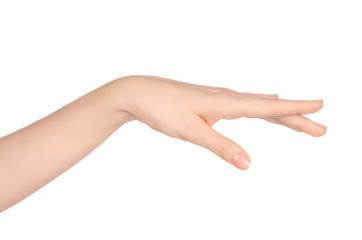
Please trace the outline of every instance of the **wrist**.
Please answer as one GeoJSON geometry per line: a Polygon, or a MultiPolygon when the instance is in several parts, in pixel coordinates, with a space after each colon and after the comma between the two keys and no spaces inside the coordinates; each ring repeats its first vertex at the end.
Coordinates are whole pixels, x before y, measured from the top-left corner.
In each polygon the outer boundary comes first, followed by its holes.
{"type": "Polygon", "coordinates": [[[103,86],[106,92],[104,95],[107,96],[108,102],[108,108],[110,108],[116,120],[118,126],[120,126],[126,123],[131,121],[136,120],[136,116],[131,112],[133,112],[130,105],[131,99],[133,94],[131,92],[132,85],[131,84],[135,83],[139,76],[134,75],[124,76],[125,77],[118,78],[110,82],[103,86]]]}

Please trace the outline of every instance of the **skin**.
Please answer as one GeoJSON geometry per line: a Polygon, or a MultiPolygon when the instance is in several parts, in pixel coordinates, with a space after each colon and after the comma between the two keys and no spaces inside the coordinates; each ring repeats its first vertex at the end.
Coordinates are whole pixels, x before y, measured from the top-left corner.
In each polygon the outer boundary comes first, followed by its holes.
{"type": "Polygon", "coordinates": [[[81,160],[107,139],[114,132],[125,123],[136,120],[144,123],[153,129],[171,137],[187,141],[208,149],[235,167],[244,170],[248,169],[250,162],[250,158],[246,151],[236,143],[217,132],[212,127],[216,122],[222,119],[235,119],[243,117],[254,118],[261,118],[273,123],[279,124],[315,137],[321,136],[326,133],[326,127],[314,122],[302,115],[319,111],[323,105],[323,100],[291,100],[279,99],[277,95],[256,94],[239,92],[224,88],[196,85],[160,77],[141,75],[131,75],[114,80],[77,99],[45,117],[19,130],[0,138],[0,212],[19,202],[51,181],[81,160]]]}

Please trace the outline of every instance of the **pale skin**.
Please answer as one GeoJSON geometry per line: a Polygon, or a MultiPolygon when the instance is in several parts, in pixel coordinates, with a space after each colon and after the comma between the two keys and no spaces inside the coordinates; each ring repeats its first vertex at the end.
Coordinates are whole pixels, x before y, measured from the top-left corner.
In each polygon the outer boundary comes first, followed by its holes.
{"type": "Polygon", "coordinates": [[[108,137],[125,123],[135,120],[145,123],[151,128],[171,137],[187,141],[208,149],[236,168],[244,170],[248,169],[250,164],[250,158],[246,151],[235,142],[215,131],[212,127],[216,122],[222,119],[237,119],[242,117],[253,118],[261,118],[316,137],[326,134],[327,127],[314,122],[303,115],[317,112],[323,107],[323,100],[293,100],[279,99],[278,95],[257,94],[234,91],[230,89],[192,84],[155,76],[137,75],[131,75],[114,80],[88,93],[47,116],[19,130],[0,138],[0,212],[5,210],[19,202],[57,177],[77,163],[105,141],[108,137]]]}

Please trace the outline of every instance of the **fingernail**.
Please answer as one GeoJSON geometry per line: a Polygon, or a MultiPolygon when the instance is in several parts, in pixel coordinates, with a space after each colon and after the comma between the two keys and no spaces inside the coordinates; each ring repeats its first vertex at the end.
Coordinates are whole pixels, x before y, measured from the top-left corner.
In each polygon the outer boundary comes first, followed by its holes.
{"type": "Polygon", "coordinates": [[[316,124],[323,128],[329,128],[326,126],[318,123],[316,124]]]}
{"type": "Polygon", "coordinates": [[[312,102],[323,103],[324,100],[322,99],[318,99],[316,100],[312,100],[312,102]]]}
{"type": "Polygon", "coordinates": [[[247,159],[247,157],[243,154],[239,153],[237,154],[233,157],[232,161],[231,161],[234,166],[240,169],[247,170],[249,168],[250,164],[247,159]]]}

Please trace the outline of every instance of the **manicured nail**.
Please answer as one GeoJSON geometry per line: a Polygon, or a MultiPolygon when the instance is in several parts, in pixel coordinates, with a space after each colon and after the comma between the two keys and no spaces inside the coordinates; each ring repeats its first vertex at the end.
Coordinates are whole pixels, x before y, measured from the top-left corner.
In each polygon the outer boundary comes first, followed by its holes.
{"type": "Polygon", "coordinates": [[[246,156],[243,154],[239,153],[235,155],[232,160],[232,164],[236,167],[240,169],[247,170],[249,168],[250,164],[247,160],[246,156]]]}
{"type": "Polygon", "coordinates": [[[324,100],[322,99],[318,99],[316,100],[312,100],[312,102],[323,103],[324,100]]]}
{"type": "Polygon", "coordinates": [[[317,125],[318,125],[322,128],[324,129],[329,127],[326,126],[318,123],[317,123],[317,125]]]}

